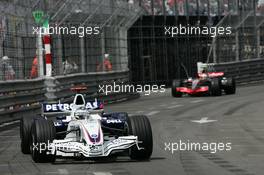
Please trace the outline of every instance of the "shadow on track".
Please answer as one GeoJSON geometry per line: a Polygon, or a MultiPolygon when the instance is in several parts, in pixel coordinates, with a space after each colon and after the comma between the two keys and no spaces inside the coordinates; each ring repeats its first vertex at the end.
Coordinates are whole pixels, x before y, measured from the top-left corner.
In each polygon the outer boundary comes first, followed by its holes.
{"type": "Polygon", "coordinates": [[[60,159],[53,163],[54,165],[67,164],[100,164],[117,163],[134,163],[149,162],[157,160],[163,160],[167,158],[163,157],[153,157],[149,160],[137,160],[125,159],[121,159],[113,160],[113,158],[110,158],[110,159],[106,157],[107,158],[103,158],[95,160],[89,160],[85,159],[81,160],[71,159],[60,159]]]}

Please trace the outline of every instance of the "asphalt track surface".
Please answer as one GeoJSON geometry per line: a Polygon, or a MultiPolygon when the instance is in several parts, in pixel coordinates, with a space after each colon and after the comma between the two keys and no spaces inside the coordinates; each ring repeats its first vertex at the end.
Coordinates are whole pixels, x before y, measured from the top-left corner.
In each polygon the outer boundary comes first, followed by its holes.
{"type": "Polygon", "coordinates": [[[141,97],[140,99],[107,106],[105,111],[126,111],[130,114],[144,114],[148,116],[151,122],[154,140],[154,150],[151,160],[142,162],[132,161],[127,157],[121,157],[114,161],[108,160],[96,162],[84,160],[79,161],[68,159],[58,159],[54,164],[48,163],[34,163],[29,155],[23,155],[20,151],[19,127],[15,127],[7,130],[0,131],[0,175],[15,174],[47,174],[102,175],[124,175],[128,174],[135,175],[173,175],[171,174],[183,175],[262,175],[264,171],[264,96],[264,85],[257,86],[245,87],[238,88],[237,93],[238,94],[218,97],[196,97],[172,98],[169,89],[164,93],[141,97]],[[232,149],[229,151],[219,151],[213,154],[208,151],[199,150],[189,151],[171,151],[165,150],[165,143],[178,143],[180,140],[192,142],[222,142],[224,143],[231,142],[232,149]],[[193,122],[190,120],[199,120],[204,117],[208,117],[208,120],[218,120],[216,121],[202,124],[193,122]]]}

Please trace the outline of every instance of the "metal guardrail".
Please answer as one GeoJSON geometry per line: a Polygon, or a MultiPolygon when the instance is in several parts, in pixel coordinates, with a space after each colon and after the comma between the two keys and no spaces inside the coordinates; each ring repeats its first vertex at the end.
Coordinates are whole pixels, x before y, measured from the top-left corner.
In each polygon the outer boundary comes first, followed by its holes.
{"type": "Polygon", "coordinates": [[[216,71],[223,71],[228,76],[236,78],[236,80],[238,84],[242,84],[260,81],[263,81],[264,79],[264,59],[252,59],[250,60],[245,60],[238,62],[232,62],[215,64],[214,68],[215,66],[216,71]]]}
{"type": "Polygon", "coordinates": [[[47,91],[46,95],[48,100],[51,101],[56,101],[61,100],[62,102],[66,102],[71,101],[73,96],[74,92],[71,91],[70,88],[76,85],[84,85],[88,87],[87,91],[82,92],[86,94],[86,96],[91,98],[93,97],[99,96],[101,97],[106,95],[102,94],[98,94],[99,89],[99,85],[108,84],[113,84],[113,82],[128,82],[128,80],[129,74],[127,70],[125,71],[118,71],[106,72],[84,73],[75,74],[64,76],[57,76],[53,78],[49,79],[46,79],[46,83],[49,88],[47,91]]]}
{"type": "Polygon", "coordinates": [[[105,100],[110,103],[112,101],[118,101],[127,98],[135,98],[135,94],[123,93],[114,93],[106,95],[102,93],[98,94],[99,85],[106,84],[110,84],[114,82],[127,82],[129,76],[127,70],[125,71],[102,72],[90,73],[84,73],[61,76],[52,77],[43,79],[27,80],[5,81],[0,82],[0,123],[3,123],[16,120],[24,116],[32,116],[40,113],[41,103],[45,101],[52,102],[58,102],[59,100],[62,102],[71,102],[74,92],[70,91],[70,87],[77,85],[85,85],[89,88],[85,93],[87,98],[99,97],[99,99],[105,100]]]}
{"type": "Polygon", "coordinates": [[[27,116],[32,115],[39,111],[41,107],[40,103],[44,101],[45,99],[46,88],[45,88],[43,79],[38,79],[34,80],[26,80],[6,81],[0,82],[0,123],[7,121],[15,120],[23,116],[27,116]]]}
{"type": "MultiPolygon", "coordinates": [[[[92,73],[83,73],[52,77],[45,79],[26,80],[6,81],[0,82],[0,123],[16,120],[23,116],[35,115],[40,113],[41,102],[46,101],[56,102],[59,100],[62,102],[71,102],[74,92],[69,91],[71,86],[78,85],[84,85],[88,86],[88,90],[85,93],[87,98],[99,97],[108,101],[115,100],[121,100],[129,96],[135,96],[135,94],[114,93],[106,95],[102,93],[98,93],[99,85],[111,84],[115,82],[123,83],[128,82],[129,72],[127,71],[100,72],[92,73]]],[[[264,59],[253,59],[239,62],[219,63],[214,66],[217,71],[224,71],[227,76],[235,77],[238,84],[242,84],[264,80],[264,59]]]]}

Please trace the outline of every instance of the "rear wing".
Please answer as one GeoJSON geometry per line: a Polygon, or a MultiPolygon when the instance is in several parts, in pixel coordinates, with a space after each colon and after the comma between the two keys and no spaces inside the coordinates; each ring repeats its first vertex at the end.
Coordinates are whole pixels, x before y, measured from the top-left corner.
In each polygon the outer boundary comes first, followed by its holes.
{"type": "Polygon", "coordinates": [[[214,69],[214,65],[216,64],[212,63],[207,63],[197,62],[197,74],[199,78],[203,78],[208,77],[212,78],[216,77],[220,77],[224,76],[224,72],[218,72],[214,69]]]}
{"type": "MultiPolygon", "coordinates": [[[[64,114],[66,115],[71,113],[74,108],[75,104],[71,103],[43,103],[42,106],[42,115],[49,115],[64,114]]],[[[95,100],[96,101],[89,101],[83,106],[88,110],[94,111],[98,110],[102,110],[104,107],[104,106],[103,102],[95,100]]]]}
{"type": "Polygon", "coordinates": [[[203,71],[209,72],[207,71],[210,70],[210,72],[215,72],[214,69],[214,65],[216,64],[212,63],[207,63],[197,62],[197,73],[200,74],[198,73],[203,73],[203,71]]]}
{"type": "Polygon", "coordinates": [[[207,77],[211,78],[220,77],[224,76],[224,72],[210,72],[208,73],[198,73],[198,77],[201,78],[207,77]]]}

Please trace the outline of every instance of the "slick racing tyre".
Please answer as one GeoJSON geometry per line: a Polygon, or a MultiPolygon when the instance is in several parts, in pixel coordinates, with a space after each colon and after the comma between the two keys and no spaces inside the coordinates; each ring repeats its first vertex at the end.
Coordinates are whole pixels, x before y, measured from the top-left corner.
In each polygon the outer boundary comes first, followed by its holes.
{"type": "Polygon", "coordinates": [[[140,115],[138,116],[133,116],[129,117],[128,124],[128,133],[131,135],[137,136],[138,138],[139,144],[138,144],[140,148],[144,148],[140,150],[139,150],[135,144],[129,151],[129,155],[131,159],[140,160],[146,160],[150,158],[153,150],[153,144],[152,131],[151,126],[149,120],[146,116],[140,115]]]}
{"type": "Polygon", "coordinates": [[[20,124],[20,130],[21,146],[21,150],[23,154],[29,154],[30,152],[30,142],[31,132],[31,128],[33,121],[33,117],[23,117],[22,119],[21,117],[20,124]]]}
{"type": "Polygon", "coordinates": [[[53,121],[49,120],[39,119],[41,120],[35,120],[33,126],[32,124],[32,128],[31,149],[32,158],[36,163],[41,162],[54,162],[55,160],[55,155],[47,155],[47,150],[50,142],[51,144],[54,139],[55,139],[56,133],[55,127],[53,123],[53,121]]]}
{"type": "Polygon", "coordinates": [[[172,84],[171,93],[173,97],[182,97],[182,92],[178,92],[176,88],[181,87],[181,83],[182,84],[180,80],[173,80],[172,84]]]}
{"type": "Polygon", "coordinates": [[[236,92],[236,83],[234,78],[227,78],[227,82],[225,87],[224,90],[226,94],[235,94],[236,92]]]}
{"type": "Polygon", "coordinates": [[[22,153],[26,154],[30,154],[30,146],[31,130],[32,124],[34,123],[34,119],[38,117],[22,117],[20,121],[20,131],[21,145],[21,149],[22,153]]]}
{"type": "Polygon", "coordinates": [[[219,78],[213,78],[211,81],[210,90],[210,94],[213,96],[220,96],[222,95],[221,82],[219,78]]]}

